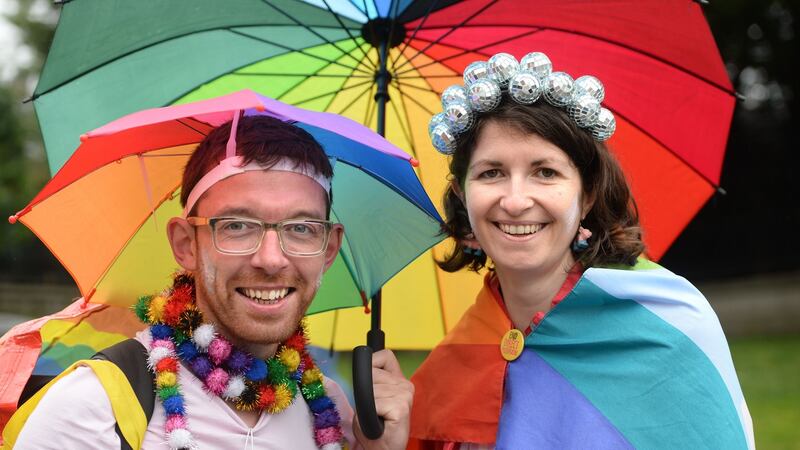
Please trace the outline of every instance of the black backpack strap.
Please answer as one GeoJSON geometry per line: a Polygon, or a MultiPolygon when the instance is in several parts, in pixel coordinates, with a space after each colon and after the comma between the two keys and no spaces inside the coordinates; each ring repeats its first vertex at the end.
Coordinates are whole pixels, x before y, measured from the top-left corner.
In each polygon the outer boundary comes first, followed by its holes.
{"type": "MultiPolygon", "coordinates": [[[[92,359],[106,360],[115,364],[124,373],[138,400],[146,417],[146,421],[148,424],[153,414],[155,399],[155,382],[153,373],[149,370],[147,361],[148,355],[147,349],[138,341],[134,339],[127,339],[103,350],[94,355],[92,359]]],[[[115,429],[120,439],[122,450],[133,450],[123,436],[117,423],[115,429]]]]}

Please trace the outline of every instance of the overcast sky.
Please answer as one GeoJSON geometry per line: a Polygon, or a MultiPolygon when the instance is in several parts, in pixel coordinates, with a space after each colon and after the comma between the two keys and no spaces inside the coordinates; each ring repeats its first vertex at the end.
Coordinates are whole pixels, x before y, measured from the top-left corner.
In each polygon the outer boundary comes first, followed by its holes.
{"type": "MultiPolygon", "coordinates": [[[[25,67],[33,62],[33,51],[23,44],[18,30],[5,16],[17,14],[18,3],[13,0],[0,0],[0,83],[7,82],[16,75],[20,67],[25,67]]],[[[29,14],[38,20],[54,20],[58,17],[53,14],[53,9],[50,5],[50,0],[36,0],[29,14]]]]}

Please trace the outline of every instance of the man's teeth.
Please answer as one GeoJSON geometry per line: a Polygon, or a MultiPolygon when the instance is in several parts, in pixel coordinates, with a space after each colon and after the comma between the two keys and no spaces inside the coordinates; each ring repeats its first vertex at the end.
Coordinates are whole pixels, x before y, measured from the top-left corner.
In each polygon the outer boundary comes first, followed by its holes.
{"type": "Polygon", "coordinates": [[[519,225],[499,224],[499,228],[504,232],[508,234],[515,235],[521,235],[532,234],[537,232],[541,230],[544,226],[544,224],[528,225],[519,225]]]}
{"type": "Polygon", "coordinates": [[[273,301],[281,299],[287,295],[289,291],[288,287],[283,289],[269,290],[243,289],[245,295],[257,301],[273,301]]]}

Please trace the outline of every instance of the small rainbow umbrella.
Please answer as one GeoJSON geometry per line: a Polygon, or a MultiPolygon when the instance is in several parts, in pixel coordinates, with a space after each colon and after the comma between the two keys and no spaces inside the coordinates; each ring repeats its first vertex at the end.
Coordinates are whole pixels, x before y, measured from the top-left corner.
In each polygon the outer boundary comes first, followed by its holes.
{"type": "MultiPolygon", "coordinates": [[[[532,50],[547,53],[557,70],[576,76],[595,74],[606,86],[605,106],[614,112],[619,128],[609,144],[623,166],[640,210],[649,258],[657,260],[717,188],[734,102],[734,93],[699,3],[692,0],[431,0],[191,0],[137,0],[74,0],[63,3],[58,29],[33,98],[53,173],[68,159],[81,132],[137,110],[212,97],[247,88],[304,108],[343,114],[374,129],[421,161],[418,173],[428,194],[439,199],[446,185],[447,161],[433,150],[427,135],[427,121],[440,108],[439,95],[450,84],[459,83],[465,65],[505,51],[519,58],[532,50]]],[[[430,349],[456,322],[481,286],[481,277],[470,273],[446,274],[435,268],[434,257],[442,257],[452,243],[447,241],[414,262],[383,288],[384,324],[388,346],[398,349],[430,349]]],[[[346,350],[363,340],[361,324],[370,321],[359,310],[314,316],[312,326],[317,344],[346,350]]]]}
{"type": "Polygon", "coordinates": [[[167,219],[182,214],[179,202],[181,178],[186,161],[209,131],[239,114],[268,115],[292,122],[309,133],[322,145],[334,168],[331,220],[343,224],[346,230],[341,250],[309,309],[310,313],[363,304],[363,298],[374,295],[387,280],[439,240],[441,220],[411,166],[411,157],[366,127],[340,116],[304,110],[248,91],[241,91],[222,97],[131,114],[85,134],[79,148],[40,193],[11,220],[22,222],[43,241],[74,278],[83,297],[60,313],[15,327],[0,340],[0,414],[11,412],[29,375],[54,375],[76,359],[89,357],[99,349],[132,335],[138,327],[129,308],[139,296],[159,291],[169,284],[171,274],[178,270],[163,228],[167,219]]]}

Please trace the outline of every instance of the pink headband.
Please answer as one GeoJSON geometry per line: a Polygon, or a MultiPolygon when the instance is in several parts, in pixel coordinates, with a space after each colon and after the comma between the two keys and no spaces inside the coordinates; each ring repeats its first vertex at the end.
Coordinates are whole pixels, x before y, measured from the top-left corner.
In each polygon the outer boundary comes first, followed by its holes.
{"type": "Polygon", "coordinates": [[[306,165],[300,165],[286,158],[281,159],[269,168],[256,162],[251,162],[244,166],[242,157],[236,155],[236,132],[241,111],[236,111],[233,118],[230,137],[226,145],[226,158],[220,161],[219,165],[204,175],[193,188],[188,197],[186,205],[183,211],[182,217],[186,218],[200,197],[213,185],[229,177],[249,171],[260,170],[284,171],[296,173],[307,176],[319,184],[330,197],[331,180],[316,172],[313,168],[306,165]]]}

